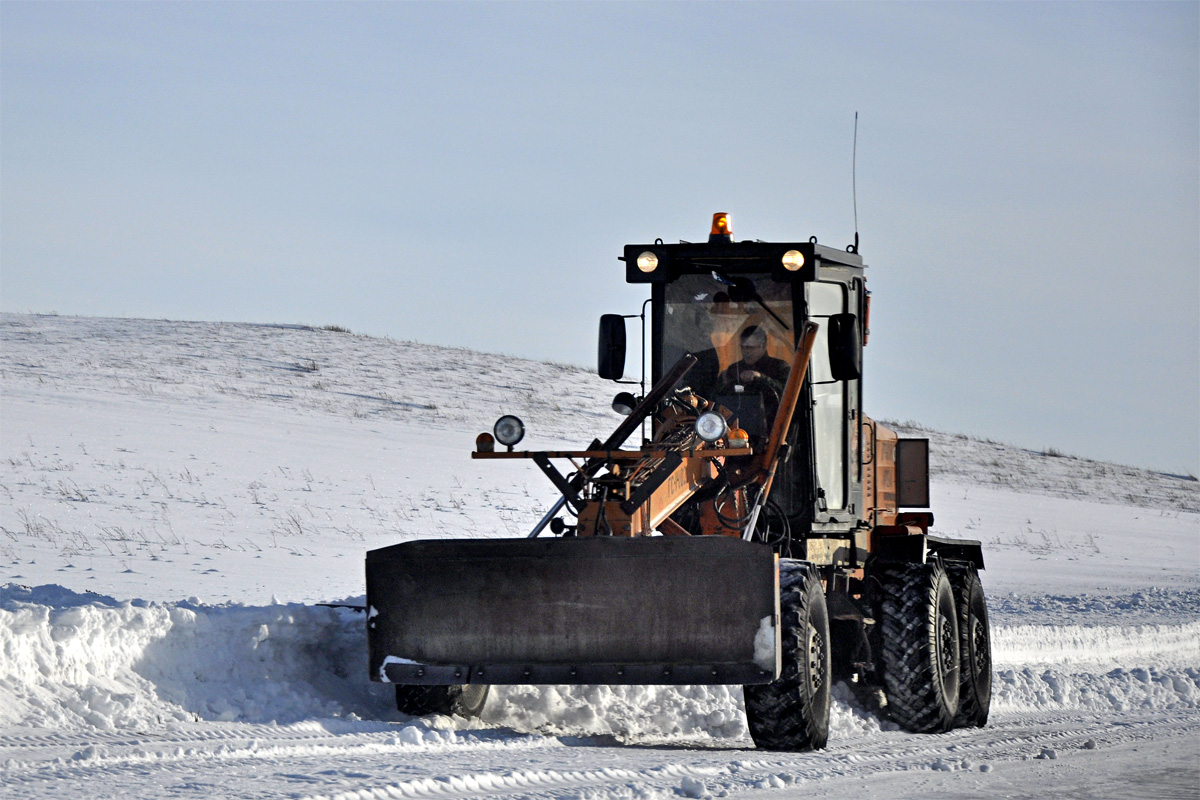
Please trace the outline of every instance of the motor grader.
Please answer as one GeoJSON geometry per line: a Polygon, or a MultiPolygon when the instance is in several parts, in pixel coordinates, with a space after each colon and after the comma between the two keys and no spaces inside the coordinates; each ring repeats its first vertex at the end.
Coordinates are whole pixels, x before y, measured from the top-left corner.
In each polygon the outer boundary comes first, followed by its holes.
{"type": "Polygon", "coordinates": [[[618,392],[612,407],[627,417],[611,434],[575,451],[518,451],[525,423],[507,414],[477,439],[473,459],[531,459],[562,495],[527,538],[424,540],[401,543],[366,554],[370,678],[395,684],[398,708],[409,714],[480,712],[490,684],[742,684],[749,730],[758,747],[783,750],[821,749],[827,742],[832,681],[845,680],[857,691],[883,698],[882,711],[906,730],[930,733],[987,722],[992,673],[987,610],[978,572],[983,566],[981,543],[930,534],[928,440],[903,438],[863,413],[870,302],[864,264],[854,244],[844,250],[808,242],[734,241],[727,214],[719,213],[706,242],[627,244],[621,257],[627,282],[650,289],[640,314],[602,316],[597,367],[601,378],[639,385],[639,393],[618,392]],[[627,319],[640,319],[652,381],[624,381],[627,319]]]}

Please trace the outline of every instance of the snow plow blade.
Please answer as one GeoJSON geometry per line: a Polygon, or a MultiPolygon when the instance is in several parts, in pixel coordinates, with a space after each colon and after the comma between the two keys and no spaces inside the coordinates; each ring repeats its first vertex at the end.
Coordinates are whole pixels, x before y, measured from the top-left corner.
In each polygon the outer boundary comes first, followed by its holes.
{"type": "Polygon", "coordinates": [[[780,672],[778,577],[777,557],[768,546],[729,537],[592,537],[540,539],[413,541],[367,553],[368,640],[371,679],[400,684],[747,684],[772,682],[780,672]]]}

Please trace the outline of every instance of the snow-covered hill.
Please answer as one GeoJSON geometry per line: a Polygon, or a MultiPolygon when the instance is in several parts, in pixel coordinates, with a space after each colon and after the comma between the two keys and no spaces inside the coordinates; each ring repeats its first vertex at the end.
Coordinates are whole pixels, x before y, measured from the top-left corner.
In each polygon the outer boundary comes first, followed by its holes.
{"type": "Polygon", "coordinates": [[[943,483],[1001,488],[1008,491],[1152,509],[1164,508],[1200,513],[1200,490],[1195,476],[1172,474],[1096,461],[1063,454],[1050,447],[1041,451],[1019,448],[989,440],[935,431],[914,423],[886,422],[904,437],[930,439],[932,478],[943,483]]]}
{"type": "Polygon", "coordinates": [[[360,596],[365,550],[415,536],[521,536],[554,499],[553,489],[533,467],[468,459],[475,435],[503,412],[522,415],[533,447],[583,444],[613,428],[612,387],[579,368],[302,327],[6,315],[0,316],[0,586],[0,760],[0,783],[12,797],[621,797],[728,796],[1200,796],[1200,486],[1197,481],[901,426],[903,433],[930,437],[934,456],[934,506],[939,532],[984,540],[996,662],[996,699],[988,728],[932,737],[901,734],[838,688],[831,747],[822,753],[787,755],[752,750],[737,687],[497,687],[481,721],[405,717],[392,710],[388,690],[367,680],[361,616],[313,603],[360,596]]]}

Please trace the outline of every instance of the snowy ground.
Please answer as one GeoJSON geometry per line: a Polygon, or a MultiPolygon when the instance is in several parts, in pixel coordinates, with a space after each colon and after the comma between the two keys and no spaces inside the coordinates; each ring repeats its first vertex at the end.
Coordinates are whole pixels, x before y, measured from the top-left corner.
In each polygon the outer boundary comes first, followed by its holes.
{"type": "Polygon", "coordinates": [[[642,797],[1200,797],[1200,486],[1193,480],[926,431],[934,446],[934,507],[939,532],[984,540],[996,665],[996,693],[989,727],[937,736],[906,735],[862,708],[839,686],[830,747],[819,754],[774,754],[752,749],[737,688],[497,687],[480,721],[405,717],[391,710],[390,691],[366,679],[363,619],[352,611],[312,605],[361,596],[363,552],[414,536],[521,536],[555,496],[533,466],[470,461],[474,436],[505,411],[523,416],[530,447],[578,445],[609,432],[619,419],[606,410],[613,388],[576,368],[307,328],[1,315],[0,330],[0,778],[5,797],[642,797]]]}

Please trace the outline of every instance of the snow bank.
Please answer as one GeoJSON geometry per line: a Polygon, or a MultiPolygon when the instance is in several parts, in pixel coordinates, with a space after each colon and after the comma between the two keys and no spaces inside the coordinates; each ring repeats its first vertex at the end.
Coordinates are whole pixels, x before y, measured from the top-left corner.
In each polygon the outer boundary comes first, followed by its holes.
{"type": "Polygon", "coordinates": [[[1064,665],[1109,668],[1125,665],[1187,666],[1200,667],[1200,621],[1176,625],[1100,626],[1046,626],[1020,625],[999,627],[991,632],[996,667],[1026,665],[1064,665]]]}
{"type": "MultiPolygon", "coordinates": [[[[729,740],[750,740],[741,686],[497,686],[484,715],[485,721],[526,731],[555,734],[613,735],[619,738],[640,740],[676,737],[729,740]]],[[[846,737],[895,727],[863,708],[846,684],[839,684],[834,687],[830,724],[832,737],[846,737]]]]}
{"type": "Polygon", "coordinates": [[[744,738],[749,736],[745,721],[740,686],[510,686],[496,687],[485,714],[486,721],[522,730],[558,734],[614,735],[624,737],[681,736],[689,737],[744,738]]]}
{"type": "MultiPolygon", "coordinates": [[[[98,595],[79,594],[55,585],[28,589],[10,584],[0,591],[0,724],[110,729],[142,729],[173,721],[202,720],[284,724],[304,720],[342,717],[401,718],[392,708],[391,687],[368,682],[364,618],[352,610],[298,605],[249,606],[122,602],[98,595]]],[[[722,687],[497,686],[485,714],[486,722],[518,729],[581,735],[658,736],[705,736],[731,740],[747,736],[740,688],[722,687]]],[[[834,715],[852,728],[863,724],[843,701],[834,715]]]]}
{"type": "MultiPolygon", "coordinates": [[[[260,606],[120,602],[100,595],[81,595],[55,585],[31,589],[10,585],[0,588],[0,724],[61,728],[144,729],[190,720],[288,724],[306,720],[404,718],[392,710],[391,687],[367,681],[364,619],[350,609],[291,604],[260,606]]],[[[1103,710],[1200,708],[1200,622],[1134,627],[1004,626],[994,631],[996,713],[1053,708],[1078,708],[1103,710]]],[[[740,688],[723,686],[497,686],[484,714],[484,722],[520,730],[573,735],[612,735],[624,738],[689,737],[744,740],[748,737],[740,688]]],[[[891,726],[861,708],[847,686],[837,686],[831,724],[835,737],[867,733],[891,726]]]]}
{"type": "Polygon", "coordinates": [[[994,676],[992,709],[997,713],[1063,708],[1123,712],[1134,708],[1171,710],[1200,708],[1200,621],[1176,625],[1104,626],[1010,626],[993,629],[994,676]]]}
{"type": "Polygon", "coordinates": [[[29,589],[7,585],[0,592],[0,723],[42,727],[146,728],[175,720],[233,720],[264,723],[368,714],[375,716],[389,708],[389,693],[365,681],[365,650],[361,616],[350,610],[289,604],[259,607],[115,602],[109,598],[75,594],[56,585],[29,589]]]}
{"type": "Polygon", "coordinates": [[[1024,667],[997,670],[993,678],[992,714],[1019,713],[1039,710],[1075,709],[1099,712],[1124,712],[1132,710],[1174,710],[1200,708],[1200,668],[1190,667],[1160,669],[1155,667],[1115,668],[1102,674],[1047,668],[1024,667]]]}

